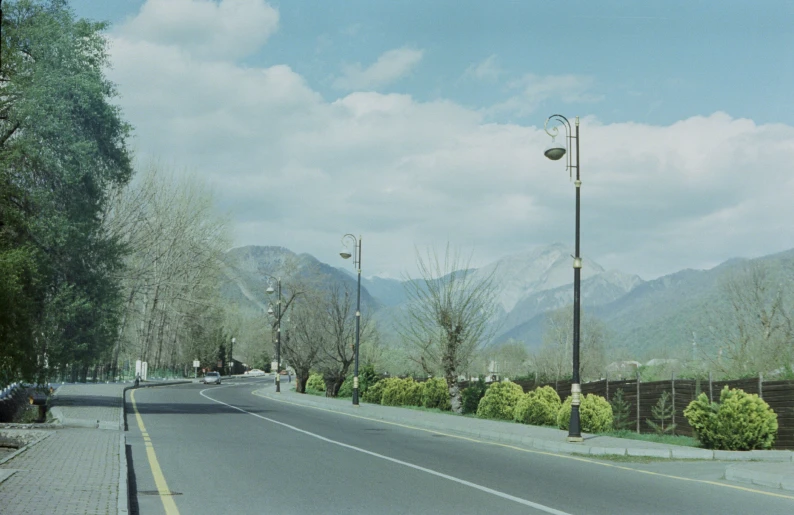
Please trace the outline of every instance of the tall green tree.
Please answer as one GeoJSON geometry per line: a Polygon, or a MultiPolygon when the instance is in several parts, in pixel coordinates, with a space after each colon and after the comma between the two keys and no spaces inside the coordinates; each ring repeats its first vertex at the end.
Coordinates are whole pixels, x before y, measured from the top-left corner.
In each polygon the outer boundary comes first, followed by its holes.
{"type": "Polygon", "coordinates": [[[116,330],[119,301],[118,274],[124,247],[102,229],[102,214],[110,191],[128,182],[132,174],[131,157],[125,143],[131,130],[112,101],[116,89],[103,73],[108,63],[105,24],[77,19],[65,0],[20,0],[3,4],[0,76],[0,285],[0,305],[12,308],[0,318],[0,336],[4,344],[0,360],[0,381],[21,378],[28,380],[43,379],[46,375],[45,363],[52,369],[67,364],[93,365],[104,356],[116,330]]]}

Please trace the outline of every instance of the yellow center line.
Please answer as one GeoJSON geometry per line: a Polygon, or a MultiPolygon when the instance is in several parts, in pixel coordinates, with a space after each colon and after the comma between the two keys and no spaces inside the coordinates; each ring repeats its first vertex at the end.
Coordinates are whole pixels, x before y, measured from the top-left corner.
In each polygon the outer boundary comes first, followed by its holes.
{"type": "Polygon", "coordinates": [[[255,390],[252,394],[269,400],[332,413],[379,423],[397,426],[408,429],[440,435],[476,443],[501,447],[528,453],[548,456],[588,463],[605,467],[634,472],[677,480],[710,485],[780,498],[794,500],[794,496],[763,491],[747,487],[722,483],[714,481],[689,478],[628,467],[576,456],[527,449],[508,444],[477,439],[414,426],[410,425],[341,412],[330,409],[306,405],[272,397],[261,390],[255,390]]]}
{"type": "Polygon", "coordinates": [[[164,507],[166,515],[179,515],[179,511],[171,494],[155,453],[151,440],[146,430],[141,416],[137,409],[137,405],[135,399],[135,394],[136,390],[132,390],[130,396],[138,426],[143,436],[145,444],[147,456],[159,495],[164,507]]]}

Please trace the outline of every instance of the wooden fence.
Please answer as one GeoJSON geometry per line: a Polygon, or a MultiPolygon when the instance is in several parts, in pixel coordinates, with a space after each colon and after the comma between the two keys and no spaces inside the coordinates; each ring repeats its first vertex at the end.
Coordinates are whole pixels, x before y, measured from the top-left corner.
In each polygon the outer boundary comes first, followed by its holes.
{"type": "MultiPolygon", "coordinates": [[[[674,409],[671,422],[676,424],[675,434],[693,436],[693,431],[683,414],[683,410],[702,392],[706,394],[711,400],[719,402],[720,392],[725,386],[741,389],[748,393],[759,394],[777,414],[779,427],[774,449],[794,449],[794,381],[764,381],[762,377],[728,381],[720,381],[684,379],[673,379],[664,381],[644,382],[637,380],[610,381],[609,379],[581,384],[582,394],[596,394],[611,400],[617,390],[622,389],[624,399],[629,405],[629,427],[640,433],[654,433],[653,429],[646,423],[647,419],[657,423],[651,412],[664,391],[668,392],[674,409]]],[[[546,385],[553,387],[564,401],[570,394],[571,388],[570,380],[545,383],[519,380],[515,382],[521,386],[525,392],[546,385]]]]}

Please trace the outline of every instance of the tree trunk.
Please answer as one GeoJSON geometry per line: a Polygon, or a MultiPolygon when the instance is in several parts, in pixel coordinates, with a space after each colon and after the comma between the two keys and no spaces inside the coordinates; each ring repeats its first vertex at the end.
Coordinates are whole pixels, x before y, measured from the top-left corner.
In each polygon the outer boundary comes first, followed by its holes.
{"type": "Polygon", "coordinates": [[[462,404],[460,388],[457,382],[457,378],[453,376],[447,376],[446,379],[450,396],[451,410],[456,413],[462,413],[462,404]]]}
{"type": "Polygon", "coordinates": [[[296,393],[305,393],[306,389],[306,384],[310,375],[306,372],[303,372],[296,370],[296,393]]]}

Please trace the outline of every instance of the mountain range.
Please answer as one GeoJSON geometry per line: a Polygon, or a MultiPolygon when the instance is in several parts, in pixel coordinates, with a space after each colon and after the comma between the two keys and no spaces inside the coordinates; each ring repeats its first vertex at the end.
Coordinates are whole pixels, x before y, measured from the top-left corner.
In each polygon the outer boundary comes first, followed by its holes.
{"type": "MultiPolygon", "coordinates": [[[[641,358],[670,356],[689,348],[702,330],[710,308],[721,303],[720,278],[750,261],[771,263],[784,280],[791,280],[794,269],[794,249],[752,260],[732,259],[709,270],[684,270],[646,282],[637,275],[615,270],[606,270],[594,261],[585,258],[581,286],[582,310],[606,323],[611,347],[628,350],[629,355],[641,358]]],[[[572,304],[572,250],[560,242],[505,257],[472,272],[475,280],[491,276],[497,291],[496,343],[511,339],[522,341],[531,351],[541,345],[547,312],[572,304]]],[[[259,313],[267,309],[266,289],[269,281],[264,274],[286,275],[288,268],[299,273],[315,272],[324,281],[333,281],[355,287],[356,276],[349,270],[332,267],[307,254],[297,254],[283,247],[248,246],[229,250],[222,294],[228,299],[259,313]]],[[[407,303],[403,281],[378,277],[362,278],[362,306],[373,311],[384,332],[394,331],[391,325],[407,303]]]]}

